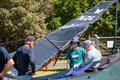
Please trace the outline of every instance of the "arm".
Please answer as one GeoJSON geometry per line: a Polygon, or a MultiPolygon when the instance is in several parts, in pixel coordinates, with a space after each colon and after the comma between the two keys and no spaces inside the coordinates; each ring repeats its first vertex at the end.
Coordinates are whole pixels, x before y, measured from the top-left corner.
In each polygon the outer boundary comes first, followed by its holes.
{"type": "Polygon", "coordinates": [[[88,64],[89,63],[88,59],[88,55],[87,52],[84,58],[84,64],[88,64]]]}
{"type": "Polygon", "coordinates": [[[32,73],[33,74],[35,74],[35,64],[31,62],[30,65],[31,65],[32,73]]]}
{"type": "Polygon", "coordinates": [[[5,72],[6,73],[14,64],[14,63],[13,59],[9,59],[7,63],[7,65],[6,63],[1,73],[0,72],[0,76],[3,76],[5,72]]]}
{"type": "Polygon", "coordinates": [[[83,47],[82,50],[82,55],[83,61],[85,61],[86,55],[86,51],[83,47]]]}
{"type": "Polygon", "coordinates": [[[92,55],[91,59],[87,54],[84,61],[84,64],[87,64],[92,62],[94,58],[92,55]],[[88,57],[89,57],[89,58],[88,59],[88,57]]]}
{"type": "Polygon", "coordinates": [[[66,63],[67,69],[70,69],[70,54],[69,50],[71,49],[68,48],[66,56],[67,60],[67,65],[66,63]]]}
{"type": "Polygon", "coordinates": [[[67,66],[66,64],[68,70],[69,68],[70,70],[70,60],[67,60],[67,66]]]}
{"type": "Polygon", "coordinates": [[[4,67],[1,73],[0,72],[0,76],[1,78],[4,74],[5,73],[14,65],[14,63],[13,59],[10,58],[9,54],[5,48],[4,47],[0,47],[0,50],[3,56],[2,58],[5,60],[4,65],[4,67]]]}
{"type": "Polygon", "coordinates": [[[29,57],[30,55],[30,65],[32,70],[32,74],[36,73],[35,72],[35,66],[34,61],[35,63],[35,58],[33,54],[33,50],[31,48],[30,52],[29,57]]]}

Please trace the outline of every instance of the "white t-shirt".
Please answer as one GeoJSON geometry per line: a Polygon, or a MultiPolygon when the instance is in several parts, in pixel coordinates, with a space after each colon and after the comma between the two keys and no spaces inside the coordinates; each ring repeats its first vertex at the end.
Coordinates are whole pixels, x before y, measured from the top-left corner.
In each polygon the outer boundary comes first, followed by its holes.
{"type": "Polygon", "coordinates": [[[100,61],[102,58],[102,54],[99,52],[101,51],[99,51],[95,48],[93,48],[87,52],[87,61],[91,61],[92,59],[92,62],[100,61]]]}

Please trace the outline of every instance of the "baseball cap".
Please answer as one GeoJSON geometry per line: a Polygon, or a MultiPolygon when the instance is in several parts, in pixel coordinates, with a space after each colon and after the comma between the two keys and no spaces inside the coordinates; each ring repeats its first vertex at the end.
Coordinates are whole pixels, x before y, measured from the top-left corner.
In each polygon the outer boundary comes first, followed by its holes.
{"type": "Polygon", "coordinates": [[[73,37],[72,41],[70,42],[73,44],[77,44],[79,41],[78,37],[73,37]]]}
{"type": "Polygon", "coordinates": [[[26,39],[26,41],[35,41],[35,37],[33,36],[28,36],[26,39]]]}
{"type": "Polygon", "coordinates": [[[92,43],[92,41],[90,40],[86,40],[83,42],[83,46],[86,47],[87,45],[91,45],[92,43]]]}

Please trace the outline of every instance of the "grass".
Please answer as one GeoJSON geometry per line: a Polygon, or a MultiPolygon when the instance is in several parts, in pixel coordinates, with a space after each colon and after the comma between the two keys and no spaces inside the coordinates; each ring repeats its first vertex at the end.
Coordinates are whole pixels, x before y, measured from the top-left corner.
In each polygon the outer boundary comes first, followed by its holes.
{"type": "MultiPolygon", "coordinates": [[[[67,61],[65,60],[58,60],[55,66],[53,68],[53,66],[47,69],[48,70],[43,69],[36,72],[34,77],[46,76],[49,75],[57,73],[63,71],[67,69],[65,65],[66,64],[67,61]],[[60,65],[64,65],[64,66],[61,67],[60,65]]],[[[53,65],[51,62],[49,65],[53,65]]]]}

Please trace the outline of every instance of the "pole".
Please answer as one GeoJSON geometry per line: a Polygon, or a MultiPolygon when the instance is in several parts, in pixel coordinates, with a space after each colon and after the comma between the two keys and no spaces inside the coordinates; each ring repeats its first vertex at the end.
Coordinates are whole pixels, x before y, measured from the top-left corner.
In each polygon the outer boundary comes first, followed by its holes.
{"type": "Polygon", "coordinates": [[[117,32],[118,20],[118,0],[116,0],[116,23],[115,28],[114,39],[114,43],[113,47],[112,54],[116,54],[117,51],[116,46],[116,38],[117,32]]]}

